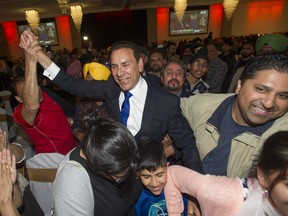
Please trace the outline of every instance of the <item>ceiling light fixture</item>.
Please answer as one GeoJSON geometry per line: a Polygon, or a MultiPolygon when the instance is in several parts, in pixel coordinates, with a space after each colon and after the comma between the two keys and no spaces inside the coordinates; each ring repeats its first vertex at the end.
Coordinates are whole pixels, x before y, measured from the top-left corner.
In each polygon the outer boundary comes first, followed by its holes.
{"type": "Polygon", "coordinates": [[[231,18],[238,4],[239,0],[224,0],[223,3],[224,10],[228,21],[230,21],[231,18]]]}
{"type": "Polygon", "coordinates": [[[72,18],[77,30],[78,30],[79,33],[81,29],[82,18],[83,16],[82,12],[82,8],[81,5],[74,5],[76,6],[72,6],[70,7],[71,15],[72,18]]]}
{"type": "Polygon", "coordinates": [[[27,21],[32,30],[35,35],[38,35],[39,22],[40,20],[38,11],[33,9],[29,9],[31,10],[25,10],[26,18],[27,21]]]}
{"type": "Polygon", "coordinates": [[[174,7],[174,9],[176,13],[177,18],[179,22],[182,22],[183,18],[187,5],[187,0],[175,0],[174,7]]]}
{"type": "Polygon", "coordinates": [[[59,5],[60,10],[61,8],[61,13],[67,13],[68,8],[69,8],[68,4],[69,0],[57,0],[57,1],[59,5]]]}

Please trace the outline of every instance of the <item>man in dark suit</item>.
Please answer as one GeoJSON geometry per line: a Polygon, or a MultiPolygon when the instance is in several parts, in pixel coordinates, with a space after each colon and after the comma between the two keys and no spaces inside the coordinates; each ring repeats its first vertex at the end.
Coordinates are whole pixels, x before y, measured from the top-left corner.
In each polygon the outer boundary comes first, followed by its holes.
{"type": "MultiPolygon", "coordinates": [[[[111,75],[107,81],[87,81],[80,79],[76,79],[68,75],[55,64],[41,51],[36,52],[39,63],[45,68],[44,74],[56,84],[70,93],[81,96],[92,98],[102,99],[106,101],[107,109],[109,116],[119,122],[122,122],[120,112],[121,107],[125,99],[124,93],[130,91],[133,96],[129,99],[130,105],[130,111],[126,126],[138,141],[143,136],[148,136],[161,142],[168,133],[175,143],[175,148],[180,149],[183,163],[187,167],[202,172],[202,165],[200,159],[198,150],[195,144],[195,139],[192,131],[186,120],[183,116],[180,109],[180,98],[169,93],[160,86],[156,85],[147,79],[141,77],[139,71],[143,71],[144,64],[137,45],[131,42],[121,41],[112,45],[110,52],[112,77],[111,75]]],[[[37,39],[31,32],[24,32],[27,36],[28,40],[32,40],[31,46],[39,46],[37,39]]]]}

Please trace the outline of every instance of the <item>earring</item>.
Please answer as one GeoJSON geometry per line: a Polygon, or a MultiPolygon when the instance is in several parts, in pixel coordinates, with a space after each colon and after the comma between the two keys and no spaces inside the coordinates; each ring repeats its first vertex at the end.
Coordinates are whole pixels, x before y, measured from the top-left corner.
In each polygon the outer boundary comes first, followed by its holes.
{"type": "Polygon", "coordinates": [[[264,200],[268,198],[268,194],[269,195],[267,190],[266,189],[262,189],[262,200],[264,200]]]}

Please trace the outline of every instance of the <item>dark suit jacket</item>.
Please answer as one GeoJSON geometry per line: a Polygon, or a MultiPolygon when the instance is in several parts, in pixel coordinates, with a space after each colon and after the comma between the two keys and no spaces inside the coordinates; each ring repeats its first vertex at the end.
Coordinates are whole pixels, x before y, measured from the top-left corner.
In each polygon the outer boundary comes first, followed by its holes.
{"type": "MultiPolygon", "coordinates": [[[[177,148],[181,150],[182,159],[185,166],[193,169],[202,172],[202,166],[198,150],[195,143],[195,137],[188,123],[181,112],[180,105],[180,98],[174,95],[169,93],[159,85],[155,84],[151,80],[147,79],[146,80],[148,87],[147,97],[144,108],[141,128],[135,137],[137,141],[143,136],[147,136],[161,142],[167,133],[168,133],[173,140],[177,148]]],[[[116,83],[111,75],[107,81],[95,81],[97,80],[88,81],[80,79],[76,79],[62,71],[60,71],[53,81],[57,85],[70,93],[75,95],[98,99],[102,99],[106,101],[107,109],[110,117],[119,122],[121,122],[119,103],[119,97],[121,90],[117,83],[116,83]]]]}

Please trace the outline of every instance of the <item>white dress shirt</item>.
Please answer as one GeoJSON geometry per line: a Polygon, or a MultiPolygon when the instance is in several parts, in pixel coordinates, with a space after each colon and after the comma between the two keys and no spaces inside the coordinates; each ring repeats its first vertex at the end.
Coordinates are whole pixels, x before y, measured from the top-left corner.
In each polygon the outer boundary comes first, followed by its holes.
{"type": "MultiPolygon", "coordinates": [[[[140,75],[140,78],[136,86],[131,90],[129,91],[133,94],[132,95],[129,100],[130,106],[130,111],[129,116],[127,122],[127,127],[134,137],[137,134],[141,127],[142,122],[143,112],[147,95],[147,93],[148,87],[146,82],[140,75]]],[[[119,102],[119,107],[121,111],[122,102],[123,104],[125,97],[123,92],[120,93],[119,102]]]]}
{"type": "Polygon", "coordinates": [[[52,80],[56,77],[60,70],[60,69],[53,61],[50,66],[45,70],[44,71],[43,75],[47,77],[51,80],[52,80]]]}

